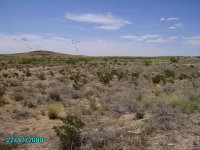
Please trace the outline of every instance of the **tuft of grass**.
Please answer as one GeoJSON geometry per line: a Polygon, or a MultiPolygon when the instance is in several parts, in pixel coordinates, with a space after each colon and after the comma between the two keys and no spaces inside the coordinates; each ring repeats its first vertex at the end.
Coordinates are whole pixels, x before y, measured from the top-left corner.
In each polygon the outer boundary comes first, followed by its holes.
{"type": "Polygon", "coordinates": [[[96,104],[96,100],[95,99],[91,99],[90,102],[90,108],[94,111],[96,111],[98,109],[96,104]]]}
{"type": "Polygon", "coordinates": [[[191,100],[181,99],[177,99],[179,98],[175,99],[175,98],[170,100],[169,103],[169,104],[171,107],[179,109],[182,113],[190,114],[195,112],[196,111],[200,111],[200,97],[198,97],[196,98],[191,100]]]}
{"type": "Polygon", "coordinates": [[[142,145],[146,146],[148,142],[147,134],[144,132],[143,132],[138,136],[140,137],[140,141],[142,145]]]}
{"type": "Polygon", "coordinates": [[[91,115],[92,113],[91,109],[89,108],[82,107],[81,110],[82,115],[91,115]]]}
{"type": "Polygon", "coordinates": [[[49,120],[50,119],[58,119],[59,117],[59,109],[60,111],[59,105],[55,103],[50,103],[52,104],[49,104],[47,109],[48,113],[49,120]]]}

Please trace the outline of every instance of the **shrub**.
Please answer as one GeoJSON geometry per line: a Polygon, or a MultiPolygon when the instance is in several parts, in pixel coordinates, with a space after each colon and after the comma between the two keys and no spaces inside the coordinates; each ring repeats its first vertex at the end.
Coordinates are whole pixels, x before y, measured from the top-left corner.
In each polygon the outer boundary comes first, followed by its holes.
{"type": "Polygon", "coordinates": [[[61,97],[58,91],[52,90],[54,91],[50,91],[48,94],[47,98],[48,100],[57,101],[61,101],[61,97]]]}
{"type": "Polygon", "coordinates": [[[156,76],[152,77],[152,81],[154,84],[158,84],[162,81],[165,85],[166,81],[166,80],[163,75],[157,74],[159,75],[154,75],[156,76]]]}
{"type": "Polygon", "coordinates": [[[13,95],[15,100],[18,101],[25,99],[24,98],[24,97],[21,93],[17,92],[16,91],[13,95]]]}
{"type": "Polygon", "coordinates": [[[152,63],[152,61],[147,59],[146,58],[143,62],[144,65],[146,66],[150,66],[152,63]]]}
{"type": "Polygon", "coordinates": [[[97,74],[100,81],[104,84],[109,84],[112,79],[112,73],[110,71],[106,70],[102,71],[97,73],[97,74]]]}
{"type": "Polygon", "coordinates": [[[170,57],[170,61],[173,63],[177,63],[178,61],[178,57],[170,57]]]}
{"type": "Polygon", "coordinates": [[[53,128],[55,131],[61,142],[63,150],[68,149],[73,149],[71,150],[77,149],[81,146],[81,142],[80,129],[84,127],[85,125],[82,121],[82,120],[75,116],[68,116],[65,118],[60,120],[62,120],[64,124],[65,125],[59,126],[54,126],[53,128]]]}
{"type": "Polygon", "coordinates": [[[128,112],[136,112],[137,108],[137,102],[136,104],[135,99],[133,99],[132,95],[125,95],[121,97],[117,100],[115,101],[114,102],[114,103],[111,108],[113,111],[118,113],[121,114],[128,112]]]}
{"type": "Polygon", "coordinates": [[[74,99],[83,98],[85,96],[84,92],[80,90],[76,90],[71,88],[67,88],[65,91],[67,95],[68,95],[72,98],[74,99]]]}
{"type": "Polygon", "coordinates": [[[119,70],[113,69],[111,72],[112,75],[116,75],[118,78],[118,80],[121,80],[124,76],[124,72],[122,70],[118,69],[119,70]]]}
{"type": "Polygon", "coordinates": [[[35,76],[39,77],[37,78],[41,80],[46,80],[46,77],[44,73],[42,72],[39,73],[35,76]]]}
{"type": "Polygon", "coordinates": [[[145,114],[144,112],[137,112],[135,115],[137,119],[143,119],[145,114]]]}
{"type": "Polygon", "coordinates": [[[28,108],[32,108],[37,106],[31,101],[25,101],[24,104],[24,106],[27,106],[28,108]]]}
{"type": "Polygon", "coordinates": [[[53,104],[49,104],[48,107],[48,115],[49,119],[56,119],[60,116],[58,116],[59,112],[59,108],[58,104],[52,103],[53,104]]]}
{"type": "Polygon", "coordinates": [[[169,130],[173,128],[173,123],[175,122],[176,118],[177,111],[174,109],[170,107],[165,106],[161,106],[156,108],[152,111],[154,122],[157,127],[158,128],[162,130],[169,130]]]}
{"type": "Polygon", "coordinates": [[[31,75],[30,70],[27,70],[26,73],[26,77],[30,77],[32,74],[31,75]]]}
{"type": "Polygon", "coordinates": [[[77,81],[73,83],[73,88],[76,90],[80,90],[81,88],[81,86],[82,88],[84,84],[80,83],[77,81]]]}
{"type": "Polygon", "coordinates": [[[181,73],[178,78],[180,79],[178,80],[182,80],[188,78],[188,75],[187,75],[183,73],[181,73]]]}
{"type": "Polygon", "coordinates": [[[168,70],[168,69],[164,71],[165,77],[168,78],[175,78],[175,72],[171,70],[168,70]]]}

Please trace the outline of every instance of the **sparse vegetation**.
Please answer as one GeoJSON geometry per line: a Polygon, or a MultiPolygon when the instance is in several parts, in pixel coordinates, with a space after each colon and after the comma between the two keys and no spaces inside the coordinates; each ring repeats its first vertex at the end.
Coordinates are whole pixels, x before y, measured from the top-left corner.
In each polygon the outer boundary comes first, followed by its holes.
{"type": "MultiPolygon", "coordinates": [[[[14,55],[0,55],[0,121],[1,119],[0,131],[7,135],[12,135],[12,133],[22,133],[22,135],[38,135],[41,129],[43,137],[48,137],[44,145],[50,149],[59,149],[59,142],[61,145],[61,149],[80,149],[84,150],[93,149],[136,149],[140,150],[145,149],[184,149],[184,142],[189,148],[194,149],[199,146],[198,141],[199,137],[198,132],[200,129],[199,125],[200,103],[199,95],[200,79],[198,74],[200,59],[197,57],[175,57],[177,60],[170,61],[170,57],[101,57],[71,56],[47,52],[39,51],[14,55]]],[[[43,144],[36,145],[32,144],[27,146],[30,149],[44,149],[43,144]]],[[[18,149],[28,149],[24,144],[20,144],[18,149]]]]}

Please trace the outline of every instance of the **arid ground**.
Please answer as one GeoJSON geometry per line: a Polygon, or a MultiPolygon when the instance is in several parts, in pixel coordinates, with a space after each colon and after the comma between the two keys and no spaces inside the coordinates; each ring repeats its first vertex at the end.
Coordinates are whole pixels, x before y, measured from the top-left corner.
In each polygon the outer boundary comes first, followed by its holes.
{"type": "Polygon", "coordinates": [[[76,56],[60,54],[46,51],[35,51],[29,53],[6,55],[0,55],[0,149],[3,150],[46,150],[72,149],[89,150],[180,150],[200,150],[200,57],[96,57],[76,56]],[[23,143],[17,142],[9,144],[4,141],[7,136],[26,136],[44,137],[45,141],[42,143],[23,143]]]}

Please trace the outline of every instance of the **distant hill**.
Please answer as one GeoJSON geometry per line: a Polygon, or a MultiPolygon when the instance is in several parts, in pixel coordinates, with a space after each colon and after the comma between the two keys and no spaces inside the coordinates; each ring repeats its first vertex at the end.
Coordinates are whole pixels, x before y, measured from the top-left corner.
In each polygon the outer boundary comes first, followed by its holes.
{"type": "Polygon", "coordinates": [[[21,58],[26,57],[39,57],[37,58],[44,57],[72,57],[81,56],[79,55],[75,55],[67,54],[59,53],[51,51],[43,50],[35,50],[37,51],[33,51],[24,53],[20,53],[6,54],[0,54],[1,57],[1,55],[6,56],[12,56],[23,57],[21,58]]]}

